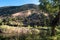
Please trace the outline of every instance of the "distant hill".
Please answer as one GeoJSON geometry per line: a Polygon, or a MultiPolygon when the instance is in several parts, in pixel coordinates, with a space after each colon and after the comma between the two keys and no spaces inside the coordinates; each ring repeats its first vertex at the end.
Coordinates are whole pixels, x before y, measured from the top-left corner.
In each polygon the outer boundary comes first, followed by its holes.
{"type": "Polygon", "coordinates": [[[48,13],[42,12],[41,10],[40,11],[38,5],[35,5],[35,4],[26,4],[21,6],[6,6],[6,7],[0,7],[0,18],[2,18],[3,21],[6,25],[10,25],[11,26],[11,25],[14,25],[17,26],[17,25],[21,25],[22,24],[26,26],[26,25],[31,25],[31,26],[37,25],[37,26],[44,26],[44,25],[48,25],[49,24],[49,20],[50,18],[48,13]],[[47,21],[44,20],[47,20],[47,21]],[[19,23],[22,22],[22,23],[19,23]],[[3,17],[3,18],[2,18],[3,17]],[[47,21],[48,21],[48,22],[47,21]],[[46,22],[47,22],[47,23],[46,22]],[[12,24],[11,23],[12,23],[12,24]]]}
{"type": "Polygon", "coordinates": [[[34,9],[38,10],[38,8],[39,10],[38,5],[32,4],[24,4],[26,5],[18,6],[12,6],[0,7],[0,16],[10,16],[15,13],[17,13],[22,11],[31,10],[29,9],[34,9]]]}

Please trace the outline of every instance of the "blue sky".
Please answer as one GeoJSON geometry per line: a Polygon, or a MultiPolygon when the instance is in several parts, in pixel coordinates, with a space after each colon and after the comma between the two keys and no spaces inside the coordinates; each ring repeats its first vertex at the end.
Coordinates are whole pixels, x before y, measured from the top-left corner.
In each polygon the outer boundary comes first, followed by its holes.
{"type": "Polygon", "coordinates": [[[5,6],[18,6],[26,4],[37,4],[38,5],[39,4],[39,0],[0,0],[0,7],[5,6]]]}

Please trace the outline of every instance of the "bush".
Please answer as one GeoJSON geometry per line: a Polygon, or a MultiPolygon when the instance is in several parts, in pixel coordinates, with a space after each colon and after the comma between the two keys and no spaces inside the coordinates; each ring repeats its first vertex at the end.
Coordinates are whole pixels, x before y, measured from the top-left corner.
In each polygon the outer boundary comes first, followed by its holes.
{"type": "Polygon", "coordinates": [[[0,19],[0,25],[2,25],[2,21],[4,20],[0,19]]]}

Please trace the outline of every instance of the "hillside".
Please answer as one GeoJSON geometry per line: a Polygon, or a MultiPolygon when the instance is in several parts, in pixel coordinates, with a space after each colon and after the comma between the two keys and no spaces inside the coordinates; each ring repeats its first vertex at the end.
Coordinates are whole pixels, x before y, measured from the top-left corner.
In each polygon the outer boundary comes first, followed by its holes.
{"type": "Polygon", "coordinates": [[[26,5],[18,6],[12,6],[0,7],[0,16],[9,16],[15,13],[17,13],[22,11],[31,10],[29,9],[34,9],[38,10],[38,8],[39,10],[38,5],[32,4],[24,4],[26,5]]]}
{"type": "Polygon", "coordinates": [[[45,16],[43,12],[42,14],[39,10],[39,9],[38,5],[32,4],[24,4],[26,5],[18,6],[12,6],[0,7],[0,18],[3,18],[1,24],[4,23],[4,25],[15,26],[22,26],[20,25],[27,26],[25,25],[29,26],[27,25],[34,26],[34,25],[41,26],[48,25],[49,23],[49,18],[50,19],[49,15],[45,16]],[[44,23],[46,22],[48,21],[48,22],[48,23],[44,23]],[[47,21],[45,21],[46,19],[47,21]]]}

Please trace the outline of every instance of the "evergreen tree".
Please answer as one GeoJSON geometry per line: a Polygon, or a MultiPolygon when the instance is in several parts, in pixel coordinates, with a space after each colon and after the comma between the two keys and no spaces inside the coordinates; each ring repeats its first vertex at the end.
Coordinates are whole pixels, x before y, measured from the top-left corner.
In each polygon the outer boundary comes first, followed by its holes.
{"type": "Polygon", "coordinates": [[[57,23],[59,19],[60,14],[59,9],[60,2],[59,4],[60,1],[58,0],[39,0],[40,4],[39,7],[41,10],[51,14],[53,14],[57,13],[56,17],[50,22],[51,30],[51,36],[55,36],[55,28],[57,23]]]}

